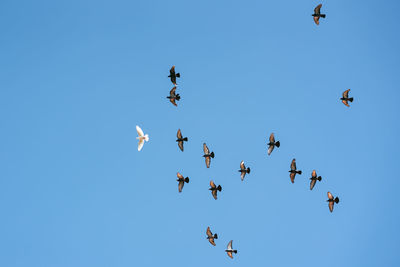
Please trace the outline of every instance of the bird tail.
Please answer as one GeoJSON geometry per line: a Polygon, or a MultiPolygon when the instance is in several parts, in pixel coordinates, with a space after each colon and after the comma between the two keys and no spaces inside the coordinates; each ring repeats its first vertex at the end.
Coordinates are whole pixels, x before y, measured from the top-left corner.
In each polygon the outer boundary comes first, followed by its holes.
{"type": "Polygon", "coordinates": [[[177,98],[175,99],[179,101],[181,97],[180,96],[178,93],[175,98],[177,98]]]}
{"type": "Polygon", "coordinates": [[[180,73],[176,73],[176,77],[180,78],[180,73]]]}
{"type": "Polygon", "coordinates": [[[147,133],[144,137],[145,137],[145,141],[149,141],[149,137],[147,133]]]}
{"type": "Polygon", "coordinates": [[[296,172],[298,173],[297,174],[301,175],[302,173],[302,171],[300,170],[296,172]]]}
{"type": "Polygon", "coordinates": [[[279,148],[280,146],[280,141],[278,141],[274,144],[279,148]]]}
{"type": "Polygon", "coordinates": [[[250,172],[250,168],[248,166],[247,171],[248,175],[250,172]]]}
{"type": "Polygon", "coordinates": [[[348,97],[348,101],[353,102],[353,97],[349,98],[348,97]]]}
{"type": "Polygon", "coordinates": [[[233,250],[232,252],[236,254],[237,254],[237,250],[233,250]]]}
{"type": "Polygon", "coordinates": [[[214,234],[214,239],[218,239],[218,235],[216,234],[214,234]]]}
{"type": "Polygon", "coordinates": [[[318,179],[316,180],[321,181],[322,179],[322,177],[320,176],[316,178],[318,179]]]}
{"type": "Polygon", "coordinates": [[[188,138],[186,137],[181,140],[185,141],[188,141],[188,138]]]}
{"type": "Polygon", "coordinates": [[[336,202],[334,203],[339,203],[339,198],[337,196],[334,201],[336,202]]]}
{"type": "Polygon", "coordinates": [[[189,177],[186,177],[185,180],[186,183],[189,183],[189,177]]]}
{"type": "Polygon", "coordinates": [[[214,158],[214,152],[211,152],[210,157],[213,158],[214,158]]]}
{"type": "Polygon", "coordinates": [[[326,16],[326,14],[321,14],[320,17],[325,18],[326,16]]]}
{"type": "Polygon", "coordinates": [[[217,190],[221,192],[222,188],[220,185],[218,185],[217,190]]]}

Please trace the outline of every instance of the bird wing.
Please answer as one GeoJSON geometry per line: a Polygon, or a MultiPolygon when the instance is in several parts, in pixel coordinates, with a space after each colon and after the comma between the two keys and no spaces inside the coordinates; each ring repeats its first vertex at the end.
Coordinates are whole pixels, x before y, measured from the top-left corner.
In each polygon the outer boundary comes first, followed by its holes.
{"type": "Polygon", "coordinates": [[[177,132],[177,137],[178,139],[182,139],[182,136],[181,131],[179,128],[177,132]]]}
{"type": "Polygon", "coordinates": [[[228,243],[227,247],[227,250],[232,250],[232,246],[233,240],[232,240],[228,243]]]}
{"type": "Polygon", "coordinates": [[[209,154],[209,150],[205,142],[203,145],[203,148],[204,154],[208,155],[209,154]]]}
{"type": "Polygon", "coordinates": [[[207,168],[211,167],[210,166],[211,158],[209,157],[205,157],[205,160],[207,168]]]}
{"type": "Polygon", "coordinates": [[[231,258],[233,259],[232,252],[231,251],[227,251],[227,255],[231,258]]]}
{"type": "Polygon", "coordinates": [[[178,141],[178,145],[181,151],[183,152],[184,150],[183,141],[178,141]]]}
{"type": "Polygon", "coordinates": [[[330,202],[329,203],[329,208],[330,212],[333,212],[334,204],[334,202],[332,201],[330,202]]]}
{"type": "Polygon", "coordinates": [[[297,160],[293,159],[290,166],[291,170],[296,170],[296,161],[297,160]]]}
{"type": "Polygon", "coordinates": [[[210,243],[214,246],[216,246],[215,241],[214,243],[214,239],[215,238],[211,237],[208,239],[210,243]]]}
{"type": "Polygon", "coordinates": [[[212,188],[216,188],[216,186],[212,180],[210,182],[210,187],[212,188]]]}
{"type": "Polygon", "coordinates": [[[182,180],[180,180],[178,186],[178,191],[181,192],[182,192],[182,190],[184,186],[184,181],[182,180]]]}
{"type": "Polygon", "coordinates": [[[296,173],[290,173],[290,178],[292,183],[294,183],[296,173]]]}
{"type": "Polygon", "coordinates": [[[183,175],[181,175],[178,171],[177,173],[177,177],[180,179],[184,179],[183,175]]]}
{"type": "Polygon", "coordinates": [[[322,4],[319,4],[316,8],[315,6],[314,13],[316,14],[320,14],[320,10],[322,6],[322,4]]]}
{"type": "Polygon", "coordinates": [[[244,170],[242,173],[241,171],[241,180],[243,181],[245,177],[246,173],[244,170]]]}
{"type": "Polygon", "coordinates": [[[138,146],[138,151],[142,151],[141,150],[144,144],[144,139],[139,139],[138,146]]]}
{"type": "Polygon", "coordinates": [[[316,183],[316,179],[311,179],[310,185],[310,189],[311,191],[314,187],[316,183]]]}
{"type": "Polygon", "coordinates": [[[241,171],[242,170],[246,170],[245,166],[244,161],[241,161],[240,166],[241,171]]]}
{"type": "Polygon", "coordinates": [[[274,145],[270,145],[268,149],[268,154],[269,156],[272,152],[275,146],[274,145]]]}
{"type": "Polygon", "coordinates": [[[342,103],[348,107],[350,107],[347,100],[342,100],[342,103]]]}
{"type": "Polygon", "coordinates": [[[348,98],[348,96],[350,89],[349,89],[343,92],[343,98],[348,98]]]}
{"type": "Polygon", "coordinates": [[[170,76],[175,75],[175,66],[172,66],[170,70],[170,75],[172,75],[170,76]]]}
{"type": "Polygon", "coordinates": [[[217,200],[217,190],[212,190],[212,194],[215,200],[217,200]]]}
{"type": "Polygon", "coordinates": [[[328,190],[327,195],[330,200],[333,200],[334,199],[332,194],[331,194],[328,190]]]}
{"type": "Polygon", "coordinates": [[[313,170],[312,172],[312,176],[313,178],[317,177],[316,170],[313,170]]]}
{"type": "Polygon", "coordinates": [[[140,137],[144,136],[144,134],[142,130],[139,126],[136,126],[136,128],[137,132],[140,137]]]}
{"type": "Polygon", "coordinates": [[[271,133],[270,137],[269,138],[269,142],[271,143],[275,143],[274,133],[271,133]]]}
{"type": "Polygon", "coordinates": [[[177,94],[175,94],[176,88],[176,86],[174,87],[170,90],[170,96],[173,97],[177,94]]]}
{"type": "Polygon", "coordinates": [[[213,235],[210,229],[210,227],[208,227],[206,233],[208,237],[213,237],[213,235]]]}
{"type": "Polygon", "coordinates": [[[319,17],[315,16],[313,18],[316,25],[319,25],[319,17]]]}
{"type": "Polygon", "coordinates": [[[176,98],[170,98],[170,102],[175,106],[177,106],[175,99],[176,98]]]}

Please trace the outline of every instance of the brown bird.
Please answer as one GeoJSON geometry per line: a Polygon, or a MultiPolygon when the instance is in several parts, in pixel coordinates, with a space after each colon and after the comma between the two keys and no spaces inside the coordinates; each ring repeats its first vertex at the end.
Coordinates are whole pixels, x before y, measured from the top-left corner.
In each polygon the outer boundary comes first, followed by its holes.
{"type": "Polygon", "coordinates": [[[328,198],[327,202],[329,203],[329,208],[330,212],[333,212],[334,204],[335,202],[336,204],[339,203],[339,199],[338,197],[334,198],[332,194],[328,191],[327,194],[328,198]]]}
{"type": "Polygon", "coordinates": [[[312,173],[312,177],[310,178],[311,182],[310,183],[310,190],[312,190],[313,189],[315,185],[317,180],[320,181],[322,180],[322,177],[320,176],[317,177],[317,175],[316,170],[313,170],[312,173]]]}
{"type": "Polygon", "coordinates": [[[233,257],[232,253],[235,253],[236,255],[237,251],[238,250],[233,250],[232,248],[232,244],[233,240],[232,240],[228,243],[227,248],[225,251],[227,252],[227,253],[229,257],[233,259],[233,257]]]}
{"type": "Polygon", "coordinates": [[[301,170],[297,170],[296,165],[296,161],[297,160],[293,159],[290,166],[291,170],[289,171],[290,173],[290,178],[292,183],[294,183],[295,178],[296,174],[302,175],[302,171],[301,170]]]}
{"type": "Polygon", "coordinates": [[[211,190],[212,196],[213,196],[216,201],[217,199],[217,191],[220,191],[221,193],[222,188],[219,184],[217,187],[211,179],[210,183],[210,187],[212,187],[208,189],[211,190]]]}
{"type": "Polygon", "coordinates": [[[215,246],[216,246],[216,245],[214,241],[214,239],[218,239],[218,235],[216,234],[213,235],[210,229],[210,227],[208,227],[206,232],[207,238],[212,245],[215,246]]]}
{"type": "Polygon", "coordinates": [[[178,179],[176,180],[179,182],[178,185],[178,191],[181,193],[184,186],[185,181],[187,183],[189,183],[189,177],[184,178],[178,171],[177,175],[178,179]]]}
{"type": "Polygon", "coordinates": [[[187,137],[183,138],[182,134],[180,129],[179,128],[177,134],[177,138],[176,142],[178,142],[178,145],[181,151],[183,152],[184,150],[184,144],[185,140],[187,143],[188,139],[187,137]]]}
{"type": "Polygon", "coordinates": [[[353,102],[353,97],[349,98],[348,96],[350,89],[349,89],[345,91],[344,91],[342,95],[342,98],[339,99],[343,101],[341,102],[348,107],[350,107],[348,103],[348,101],[353,102]]]}
{"type": "Polygon", "coordinates": [[[312,14],[314,21],[318,26],[319,24],[319,19],[320,17],[325,18],[326,16],[325,14],[321,14],[320,10],[322,6],[322,4],[319,4],[314,10],[314,14],[312,14]]]}
{"type": "Polygon", "coordinates": [[[214,158],[214,152],[210,152],[205,142],[203,145],[203,149],[204,153],[203,157],[205,157],[205,160],[207,168],[211,167],[210,166],[211,158],[214,158]]]}
{"type": "Polygon", "coordinates": [[[247,172],[248,174],[250,173],[250,169],[248,166],[247,170],[244,163],[244,161],[241,161],[240,165],[240,169],[239,171],[241,174],[241,180],[243,181],[247,172]]]}
{"type": "Polygon", "coordinates": [[[180,78],[180,73],[175,73],[175,66],[172,66],[170,70],[170,75],[167,77],[170,77],[171,81],[174,85],[177,85],[176,80],[177,77],[180,78]]]}
{"type": "Polygon", "coordinates": [[[175,101],[179,101],[180,100],[180,96],[179,94],[175,94],[176,88],[176,86],[174,87],[170,90],[170,95],[168,96],[167,97],[174,106],[178,106],[177,105],[175,101]]]}
{"type": "Polygon", "coordinates": [[[278,141],[275,142],[274,133],[271,133],[271,134],[269,138],[269,143],[267,145],[269,146],[268,150],[268,154],[269,156],[272,152],[274,150],[275,146],[279,148],[280,146],[280,142],[278,141]]]}

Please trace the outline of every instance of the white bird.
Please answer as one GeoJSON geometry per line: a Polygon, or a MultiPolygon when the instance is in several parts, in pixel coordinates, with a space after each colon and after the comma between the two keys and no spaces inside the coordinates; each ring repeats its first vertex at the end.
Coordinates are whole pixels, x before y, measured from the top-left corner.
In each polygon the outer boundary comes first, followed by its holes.
{"type": "Polygon", "coordinates": [[[139,126],[136,126],[136,129],[139,136],[135,138],[139,140],[138,147],[138,151],[142,151],[141,150],[144,144],[144,141],[149,141],[149,137],[147,133],[145,136],[142,130],[139,126]]]}

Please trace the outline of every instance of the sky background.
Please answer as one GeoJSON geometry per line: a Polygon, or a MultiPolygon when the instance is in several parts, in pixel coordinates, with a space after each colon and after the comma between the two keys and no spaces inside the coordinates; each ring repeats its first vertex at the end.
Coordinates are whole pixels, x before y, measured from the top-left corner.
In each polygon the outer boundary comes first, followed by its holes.
{"type": "Polygon", "coordinates": [[[2,0],[0,6],[0,264],[5,267],[156,266],[400,266],[398,189],[400,68],[399,1],[323,1],[322,11],[328,16],[316,27],[311,16],[318,1],[132,1],[124,0],[16,1],[2,0]],[[180,74],[177,91],[182,97],[176,108],[165,98],[173,86],[167,77],[172,64],[180,74]],[[151,137],[141,151],[137,152],[136,124],[151,137]],[[203,141],[215,154],[210,170],[206,168],[202,154],[203,141]],[[267,157],[267,139],[272,131],[282,144],[267,157]],[[326,201],[327,190],[340,197],[340,202],[330,214],[326,201]],[[288,171],[293,157],[302,172],[291,185],[288,171]],[[182,154],[175,141],[178,127],[189,140],[182,154]],[[211,178],[223,187],[218,199],[214,200],[208,190],[211,178]],[[179,195],[176,180],[177,170],[191,179],[179,195]],[[237,171],[242,159],[252,170],[242,183],[237,171]],[[205,232],[208,225],[219,237],[214,248],[207,242],[205,232]],[[355,99],[349,109],[339,99],[346,88],[355,99]],[[323,179],[309,191],[309,178],[314,168],[323,179]],[[224,251],[230,239],[239,252],[231,260],[224,251]]]}

